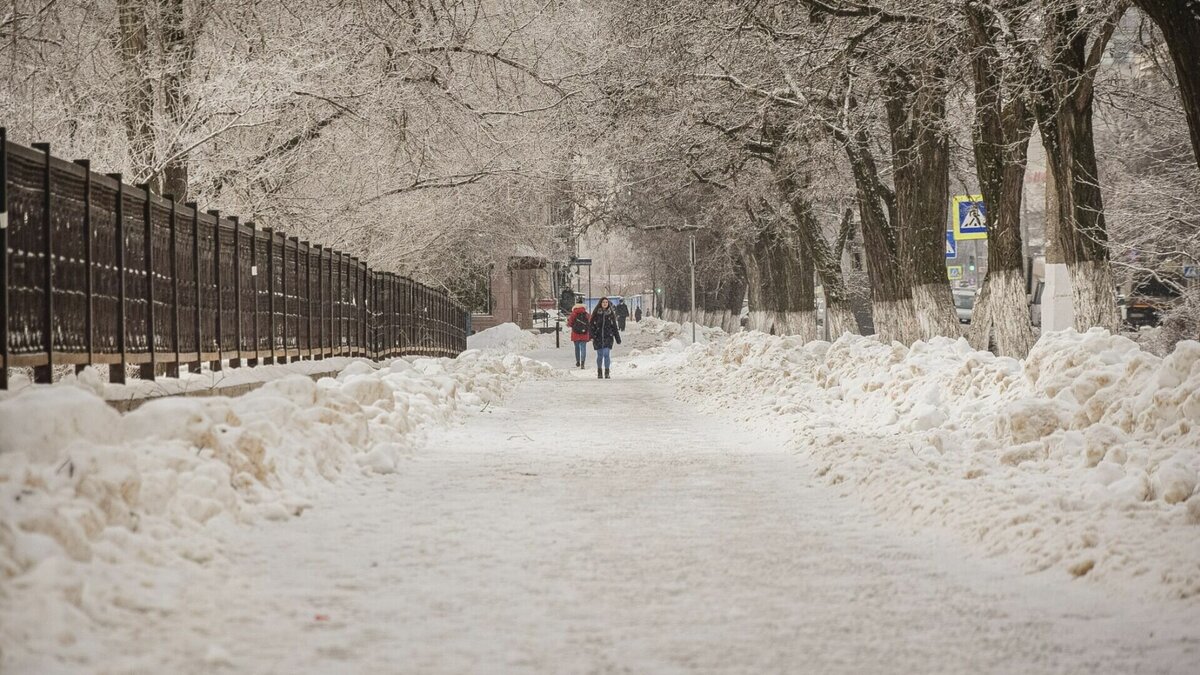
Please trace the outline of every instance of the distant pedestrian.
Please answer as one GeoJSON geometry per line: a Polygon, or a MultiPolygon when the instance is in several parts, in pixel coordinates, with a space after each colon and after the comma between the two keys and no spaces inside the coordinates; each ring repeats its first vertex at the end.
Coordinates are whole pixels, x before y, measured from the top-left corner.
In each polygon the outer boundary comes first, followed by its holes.
{"type": "Polygon", "coordinates": [[[626,322],[630,314],[628,306],[624,303],[623,299],[619,299],[615,308],[618,324],[619,331],[624,331],[626,328],[626,322]]]}
{"type": "Polygon", "coordinates": [[[597,305],[592,315],[590,325],[590,333],[594,347],[597,352],[597,378],[610,378],[611,358],[611,350],[614,343],[620,344],[621,340],[616,311],[607,297],[602,297],[597,305]]]}
{"type": "Polygon", "coordinates": [[[640,322],[642,318],[642,310],[639,305],[634,312],[634,318],[635,322],[640,322]]]}
{"type": "Polygon", "coordinates": [[[582,301],[577,301],[572,310],[567,321],[575,351],[576,367],[583,369],[586,363],[586,348],[590,338],[590,317],[582,301]]]}

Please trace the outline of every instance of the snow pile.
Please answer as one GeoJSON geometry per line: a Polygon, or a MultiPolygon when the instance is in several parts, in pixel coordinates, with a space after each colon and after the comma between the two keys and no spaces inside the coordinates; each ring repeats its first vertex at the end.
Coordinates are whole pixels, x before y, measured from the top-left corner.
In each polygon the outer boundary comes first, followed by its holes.
{"type": "MultiPolygon", "coordinates": [[[[153,380],[144,380],[131,376],[125,384],[108,383],[107,365],[86,368],[77,374],[72,371],[55,376],[56,382],[73,385],[89,390],[110,401],[140,399],[257,384],[300,374],[317,376],[339,372],[354,362],[370,362],[357,357],[336,357],[320,360],[307,360],[269,365],[249,366],[212,371],[206,361],[200,373],[181,372],[179,377],[160,376],[153,380]]],[[[15,374],[8,390],[0,390],[0,400],[11,397],[34,385],[27,375],[15,374]]]]}
{"type": "Polygon", "coordinates": [[[848,335],[831,344],[745,332],[725,341],[691,349],[670,372],[688,398],[739,411],[745,419],[774,421],[789,426],[800,450],[815,460],[817,473],[831,484],[847,484],[888,514],[916,525],[948,526],[960,530],[992,552],[1016,554],[1037,570],[1054,568],[1118,584],[1138,578],[1151,582],[1152,592],[1178,597],[1200,597],[1200,342],[1183,342],[1165,359],[1142,351],[1131,340],[1097,329],[1081,335],[1070,331],[1045,334],[1024,362],[972,350],[964,340],[937,339],[909,347],[848,335]]]}
{"type": "Polygon", "coordinates": [[[505,323],[479,332],[467,338],[467,345],[469,349],[487,350],[493,352],[516,353],[531,351],[539,347],[539,342],[537,336],[522,329],[514,323],[505,323]]]}
{"type": "Polygon", "coordinates": [[[419,427],[450,418],[459,410],[479,407],[495,401],[524,379],[550,375],[552,367],[523,357],[466,352],[456,359],[407,358],[376,366],[368,362],[352,363],[335,378],[313,379],[298,375],[274,380],[241,397],[160,398],[122,416],[92,391],[74,385],[35,386],[0,402],[0,653],[8,664],[53,653],[77,664],[87,661],[88,641],[98,639],[105,629],[129,624],[127,614],[180,612],[181,588],[170,588],[173,574],[185,580],[184,570],[216,563],[221,557],[216,525],[260,519],[284,519],[300,515],[319,490],[342,477],[401,471],[419,427]]]}

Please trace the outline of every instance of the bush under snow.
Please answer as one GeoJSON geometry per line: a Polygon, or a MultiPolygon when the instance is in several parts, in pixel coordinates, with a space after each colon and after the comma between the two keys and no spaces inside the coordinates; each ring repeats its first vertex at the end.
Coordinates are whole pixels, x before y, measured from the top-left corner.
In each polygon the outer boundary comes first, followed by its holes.
{"type": "Polygon", "coordinates": [[[51,654],[79,667],[86,663],[89,639],[99,639],[104,627],[123,625],[121,615],[131,612],[167,612],[183,591],[163,588],[180,568],[207,565],[220,557],[218,540],[208,527],[217,523],[289,518],[301,514],[321,487],[346,475],[402,471],[417,428],[496,400],[523,379],[550,374],[550,366],[518,356],[485,355],[472,350],[455,359],[408,358],[377,367],[363,362],[352,363],[335,378],[316,380],[300,375],[278,379],[235,399],[223,397],[157,399],[121,416],[92,391],[73,385],[31,387],[0,402],[0,653],[4,665],[20,670],[23,660],[51,654]]]}
{"type": "Polygon", "coordinates": [[[693,347],[664,365],[689,399],[742,411],[742,418],[787,424],[799,450],[814,459],[817,473],[831,484],[846,484],[892,516],[919,525],[951,526],[992,552],[1017,554],[1034,569],[1060,568],[1074,575],[1117,582],[1144,578],[1160,595],[1200,597],[1200,342],[1182,342],[1164,359],[1142,351],[1131,340],[1096,329],[1082,335],[1069,331],[1044,335],[1024,362],[972,350],[964,340],[939,339],[906,347],[848,335],[831,344],[745,332],[713,345],[693,347]]]}

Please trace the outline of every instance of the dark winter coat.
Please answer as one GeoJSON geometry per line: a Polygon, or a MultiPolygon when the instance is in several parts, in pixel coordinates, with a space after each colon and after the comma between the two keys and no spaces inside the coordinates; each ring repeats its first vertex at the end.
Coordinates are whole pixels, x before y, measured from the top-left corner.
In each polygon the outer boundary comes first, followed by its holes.
{"type": "Polygon", "coordinates": [[[615,307],[616,314],[618,318],[624,319],[629,317],[629,311],[628,306],[622,303],[615,307]]]}
{"type": "Polygon", "coordinates": [[[621,341],[616,314],[611,308],[607,310],[596,309],[591,318],[590,331],[592,338],[594,349],[612,348],[614,341],[619,345],[621,341]]]}
{"type": "Polygon", "coordinates": [[[586,342],[590,340],[590,318],[586,310],[583,306],[576,306],[569,316],[567,322],[567,329],[570,333],[572,342],[586,342]],[[582,314],[584,320],[589,326],[589,332],[579,333],[575,332],[574,327],[576,318],[582,314]]]}

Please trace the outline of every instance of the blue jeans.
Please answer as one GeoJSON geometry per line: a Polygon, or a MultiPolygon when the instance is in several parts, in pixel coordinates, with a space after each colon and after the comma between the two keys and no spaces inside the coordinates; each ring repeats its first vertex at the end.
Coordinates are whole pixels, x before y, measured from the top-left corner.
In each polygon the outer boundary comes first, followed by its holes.
{"type": "Polygon", "coordinates": [[[586,361],[587,341],[576,341],[574,344],[576,360],[580,363],[586,361]]]}
{"type": "Polygon", "coordinates": [[[597,367],[603,367],[607,369],[611,368],[611,348],[599,348],[596,350],[597,360],[597,367]]]}

